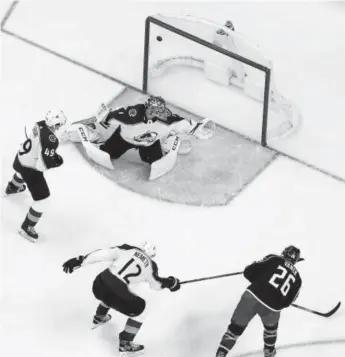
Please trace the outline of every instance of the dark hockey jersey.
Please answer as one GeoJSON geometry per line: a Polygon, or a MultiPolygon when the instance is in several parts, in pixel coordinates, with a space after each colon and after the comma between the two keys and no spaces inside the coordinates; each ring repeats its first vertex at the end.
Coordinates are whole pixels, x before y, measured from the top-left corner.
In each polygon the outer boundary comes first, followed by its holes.
{"type": "Polygon", "coordinates": [[[244,275],[252,284],[246,289],[259,300],[264,305],[274,311],[279,311],[290,306],[297,297],[302,283],[301,278],[295,266],[289,261],[282,256],[274,255],[268,255],[262,260],[254,263],[246,267],[244,271],[244,275]]]}
{"type": "Polygon", "coordinates": [[[56,152],[59,144],[59,141],[56,135],[50,130],[45,121],[39,121],[34,126],[31,132],[27,136],[26,140],[22,143],[18,153],[18,159],[22,166],[28,167],[39,171],[43,171],[58,166],[59,156],[56,152]]]}
{"type": "MultiPolygon", "coordinates": [[[[121,108],[110,112],[104,121],[105,122],[99,124],[110,130],[113,132],[119,128],[119,133],[124,140],[136,146],[150,146],[156,141],[166,137],[172,132],[188,134],[198,126],[197,123],[189,119],[184,118],[176,114],[172,114],[170,110],[167,109],[165,121],[156,117],[148,119],[146,116],[146,108],[144,104],[139,104],[125,108],[121,108]]],[[[102,135],[109,138],[109,135],[102,135]]]]}
{"type": "MultiPolygon", "coordinates": [[[[129,106],[126,108],[120,108],[110,112],[105,120],[106,124],[110,119],[115,119],[120,122],[127,125],[131,125],[138,124],[142,123],[147,124],[148,120],[146,116],[146,108],[145,104],[136,104],[138,105],[129,106]]],[[[170,125],[177,121],[183,120],[184,118],[176,114],[174,114],[167,108],[167,118],[163,121],[156,117],[149,120],[152,122],[160,121],[165,124],[170,125]]]]}

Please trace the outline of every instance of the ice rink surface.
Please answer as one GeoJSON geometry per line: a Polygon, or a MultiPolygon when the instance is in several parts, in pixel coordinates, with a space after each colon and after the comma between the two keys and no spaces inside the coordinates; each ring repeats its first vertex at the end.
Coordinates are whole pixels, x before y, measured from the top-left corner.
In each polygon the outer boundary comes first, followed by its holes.
{"type": "MultiPolygon", "coordinates": [[[[183,280],[241,270],[247,264],[269,253],[279,253],[286,245],[295,244],[300,248],[306,261],[297,265],[304,281],[298,304],[323,311],[330,309],[339,300],[345,301],[345,286],[343,271],[345,184],[283,157],[277,159],[228,206],[213,208],[178,206],[145,198],[121,188],[92,170],[73,145],[65,144],[59,150],[64,159],[64,166],[45,174],[51,190],[51,204],[37,228],[42,238],[35,246],[18,236],[17,231],[31,203],[31,199],[27,193],[4,199],[1,205],[1,337],[0,355],[6,357],[33,356],[38,357],[117,356],[117,335],[126,319],[114,312],[112,323],[95,331],[90,330],[92,317],[97,304],[90,291],[93,278],[104,266],[96,265],[85,268],[68,277],[62,272],[61,264],[69,258],[99,248],[124,243],[137,243],[145,239],[155,242],[158,247],[157,261],[163,275],[176,275],[183,280]]],[[[123,87],[2,33],[1,133],[2,188],[12,175],[12,161],[24,134],[24,127],[40,119],[51,106],[62,108],[72,121],[91,114],[100,102],[114,97],[123,87]]],[[[149,357],[213,356],[238,300],[247,283],[241,276],[184,286],[178,293],[152,292],[143,286],[140,292],[148,300],[146,321],[138,336],[138,342],[144,343],[149,357]]],[[[336,357],[345,355],[345,313],[342,307],[333,318],[325,319],[291,308],[283,312],[278,337],[279,357],[336,357]]],[[[255,318],[229,356],[260,356],[262,345],[262,333],[259,321],[255,318]]],[[[342,4],[324,4],[327,13],[339,6],[336,18],[345,12],[342,4]]],[[[328,133],[318,126],[325,115],[315,118],[314,130],[328,133]]],[[[27,14],[25,32],[36,24],[27,14]]],[[[334,137],[320,138],[320,145],[326,141],[335,141],[334,137]]],[[[98,59],[97,51],[93,51],[94,58],[87,57],[90,62],[98,59]]],[[[332,112],[328,105],[320,114],[332,112]]],[[[113,42],[117,41],[119,35],[113,32],[113,42]]],[[[12,26],[20,26],[13,17],[12,26]]],[[[56,27],[51,16],[51,28],[56,27]]],[[[76,20],[73,29],[79,30],[76,20]]],[[[313,19],[321,15],[313,12],[313,19]]],[[[339,151],[339,165],[343,165],[339,151]]],[[[320,85],[321,91],[328,89],[320,85]]]]}

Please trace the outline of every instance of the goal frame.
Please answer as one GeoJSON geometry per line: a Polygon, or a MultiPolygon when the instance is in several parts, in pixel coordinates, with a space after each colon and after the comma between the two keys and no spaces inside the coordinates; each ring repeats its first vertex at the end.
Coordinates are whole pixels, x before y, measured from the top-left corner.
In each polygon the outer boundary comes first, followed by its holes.
{"type": "Polygon", "coordinates": [[[144,46],[143,73],[142,91],[147,94],[148,90],[149,70],[150,42],[151,24],[154,24],[172,32],[179,36],[183,37],[215,51],[233,59],[237,60],[260,71],[264,72],[265,77],[264,82],[263,111],[262,115],[261,138],[261,146],[267,146],[267,131],[268,119],[269,99],[271,76],[271,69],[265,66],[228,50],[220,47],[203,39],[193,35],[183,30],[179,29],[156,18],[151,16],[148,16],[145,21],[144,46]]]}

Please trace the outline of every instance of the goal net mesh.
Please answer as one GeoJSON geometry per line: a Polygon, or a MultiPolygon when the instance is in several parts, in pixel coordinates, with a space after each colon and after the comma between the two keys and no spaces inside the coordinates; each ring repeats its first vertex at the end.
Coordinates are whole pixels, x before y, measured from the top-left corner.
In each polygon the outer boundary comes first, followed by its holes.
{"type": "MultiPolygon", "coordinates": [[[[169,30],[151,22],[149,37],[148,78],[148,89],[150,93],[162,95],[169,101],[199,115],[213,120],[223,126],[257,140],[261,138],[265,76],[264,72],[180,35],[175,31],[169,30]]],[[[268,107],[267,140],[288,135],[296,128],[300,119],[300,114],[294,103],[284,97],[278,90],[275,84],[273,66],[272,61],[263,54],[259,47],[248,40],[245,36],[222,25],[203,19],[187,15],[166,15],[158,14],[153,17],[165,23],[199,38],[271,69],[271,78],[268,107]]]]}

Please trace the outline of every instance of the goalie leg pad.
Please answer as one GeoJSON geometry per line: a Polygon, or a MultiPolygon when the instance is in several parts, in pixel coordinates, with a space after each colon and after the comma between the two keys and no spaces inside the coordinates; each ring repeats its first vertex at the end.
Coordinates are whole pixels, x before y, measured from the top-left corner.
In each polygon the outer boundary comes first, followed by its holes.
{"type": "MultiPolygon", "coordinates": [[[[191,141],[188,137],[187,135],[183,138],[180,134],[179,136],[181,140],[181,144],[179,148],[178,153],[183,155],[187,154],[191,151],[192,147],[192,145],[191,141]]],[[[162,141],[161,145],[163,152],[167,154],[172,148],[174,144],[175,135],[174,134],[170,134],[162,141]]]]}
{"type": "Polygon", "coordinates": [[[174,140],[174,143],[171,149],[168,154],[167,154],[159,160],[155,161],[151,166],[151,171],[150,175],[149,180],[154,180],[162,176],[171,170],[174,166],[176,162],[179,148],[181,144],[181,140],[177,136],[173,136],[174,140]]]}
{"type": "Polygon", "coordinates": [[[80,140],[87,154],[92,160],[100,165],[109,169],[113,169],[114,168],[111,162],[109,154],[101,150],[100,150],[90,142],[87,129],[86,129],[85,125],[79,124],[77,127],[77,131],[80,138],[80,140]]]}
{"type": "Polygon", "coordinates": [[[79,125],[83,125],[88,134],[88,138],[91,143],[99,141],[101,137],[97,130],[94,129],[90,126],[95,124],[88,124],[86,125],[82,123],[76,124],[78,123],[73,123],[71,126],[66,129],[66,134],[69,141],[76,142],[81,142],[81,139],[78,131],[79,125]]]}

